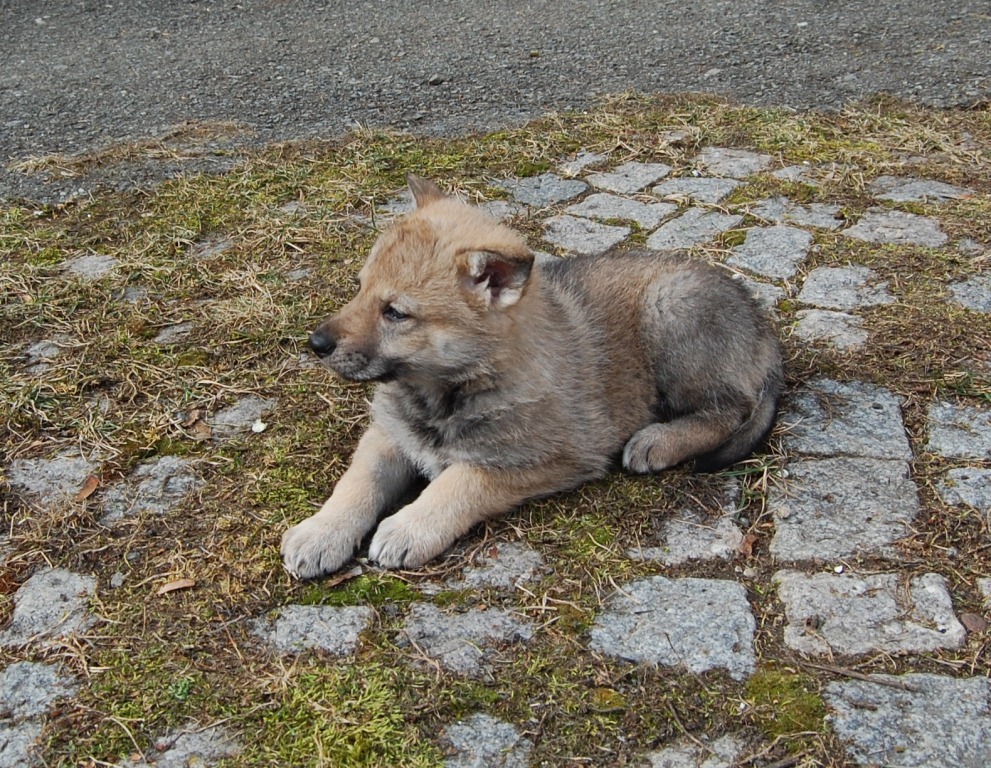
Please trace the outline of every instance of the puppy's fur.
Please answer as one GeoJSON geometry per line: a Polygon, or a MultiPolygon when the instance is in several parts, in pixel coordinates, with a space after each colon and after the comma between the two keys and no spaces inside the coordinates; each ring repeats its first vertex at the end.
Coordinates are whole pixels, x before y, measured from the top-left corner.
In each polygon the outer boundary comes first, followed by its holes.
{"type": "Polygon", "coordinates": [[[519,234],[443,193],[431,182],[409,177],[417,209],[380,236],[361,271],[359,295],[311,334],[311,346],[330,368],[348,380],[377,382],[370,426],[359,443],[351,465],[319,512],[285,533],[281,550],[288,571],[304,579],[338,570],[377,523],[368,555],[384,567],[415,568],[440,554],[478,522],[506,512],[526,500],[560,491],[605,474],[616,457],[633,473],[657,472],[693,458],[696,469],[713,470],[745,458],[772,427],[783,377],[777,337],[745,288],[715,267],[687,258],[647,252],[610,254],[538,264],[519,234]],[[418,474],[430,480],[423,493],[380,523],[380,517],[400,501],[418,474]]]}

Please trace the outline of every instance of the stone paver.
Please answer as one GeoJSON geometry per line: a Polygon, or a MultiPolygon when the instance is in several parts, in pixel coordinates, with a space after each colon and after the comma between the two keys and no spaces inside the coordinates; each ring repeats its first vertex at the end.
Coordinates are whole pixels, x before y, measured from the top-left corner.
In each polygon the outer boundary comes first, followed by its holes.
{"type": "Polygon", "coordinates": [[[623,241],[631,232],[630,228],[621,226],[608,225],[582,218],[568,215],[563,215],[546,219],[545,224],[544,239],[559,247],[578,254],[595,254],[603,252],[623,241]]]}
{"type": "Polygon", "coordinates": [[[367,606],[348,606],[344,607],[326,606],[288,605],[281,610],[278,618],[273,621],[263,619],[255,620],[252,631],[269,646],[280,653],[296,653],[308,650],[322,650],[334,655],[341,656],[353,653],[357,647],[360,633],[369,626],[374,617],[374,610],[367,606]]]}
{"type": "Polygon", "coordinates": [[[479,204],[477,207],[493,219],[501,221],[506,221],[516,216],[521,214],[525,211],[525,207],[512,201],[506,200],[493,200],[479,204]]]}
{"type": "Polygon", "coordinates": [[[536,579],[545,567],[541,554],[535,550],[520,544],[511,542],[494,545],[477,566],[466,568],[461,581],[453,580],[448,582],[450,586],[461,588],[494,588],[511,589],[536,579]]]}
{"type": "Polygon", "coordinates": [[[233,734],[229,733],[221,726],[199,728],[194,724],[180,731],[172,733],[156,741],[153,750],[146,754],[143,759],[130,759],[121,764],[123,768],[205,768],[225,758],[235,758],[242,752],[242,746],[233,734]]]}
{"type": "Polygon", "coordinates": [[[806,184],[810,186],[819,186],[818,181],[809,175],[813,169],[811,165],[805,164],[787,166],[771,172],[771,176],[782,181],[795,182],[806,184]]]}
{"type": "Polygon", "coordinates": [[[877,281],[872,270],[862,266],[855,267],[819,267],[809,273],[797,298],[800,302],[820,308],[839,310],[852,310],[857,308],[889,304],[895,300],[887,290],[887,283],[877,281]]]}
{"type": "Polygon", "coordinates": [[[742,274],[735,274],[734,277],[741,280],[750,290],[761,307],[766,311],[773,314],[778,304],[786,296],[786,291],[781,287],[768,283],[760,282],[742,274]]]}
{"type": "Polygon", "coordinates": [[[202,487],[204,482],[197,472],[193,461],[181,457],[168,455],[155,458],[138,466],[127,479],[109,488],[103,495],[103,508],[105,513],[100,522],[107,524],[127,516],[149,512],[158,515],[165,514],[178,506],[186,496],[202,487]]]}
{"type": "Polygon", "coordinates": [[[215,438],[220,439],[229,438],[249,431],[254,423],[274,410],[277,404],[277,400],[250,395],[241,399],[234,404],[217,412],[207,420],[215,438]]]}
{"type": "Polygon", "coordinates": [[[587,181],[595,187],[619,194],[631,194],[644,189],[670,173],[671,167],[662,163],[651,163],[629,162],[615,168],[608,172],[590,174],[586,177],[587,181]]]}
{"type": "Polygon", "coordinates": [[[987,610],[991,610],[991,577],[987,578],[982,578],[977,580],[978,589],[982,596],[984,601],[984,605],[987,610]]]}
{"type": "Polygon", "coordinates": [[[716,147],[706,147],[698,154],[698,162],[708,174],[742,179],[767,169],[773,163],[773,158],[768,155],[745,150],[716,147]]]}
{"type": "Polygon", "coordinates": [[[168,326],[162,329],[152,340],[153,343],[164,345],[173,344],[188,337],[195,326],[193,322],[185,322],[168,326]]]}
{"type": "Polygon", "coordinates": [[[863,321],[860,317],[843,312],[828,310],[813,309],[809,310],[799,310],[796,314],[797,322],[794,328],[795,335],[807,341],[823,341],[843,351],[855,350],[863,346],[868,338],[868,333],[863,328],[863,321]]]}
{"type": "Polygon", "coordinates": [[[22,459],[11,462],[8,467],[8,475],[11,485],[29,494],[43,505],[49,506],[65,504],[75,497],[90,475],[99,474],[99,464],[95,459],[91,460],[74,453],[63,453],[49,459],[22,459]]]}
{"type": "Polygon", "coordinates": [[[679,250],[710,241],[720,234],[736,227],[743,221],[743,217],[735,214],[726,214],[695,208],[690,208],[678,217],[664,224],[647,239],[647,247],[656,250],[679,250]]]}
{"type": "Polygon", "coordinates": [[[970,406],[962,406],[944,402],[932,404],[929,410],[928,417],[929,442],[927,449],[948,458],[973,459],[991,459],[991,410],[983,410],[970,406]]]}
{"type": "Polygon", "coordinates": [[[445,761],[445,768],[528,768],[532,743],[521,736],[516,726],[480,712],[445,728],[444,737],[456,753],[445,761]]]}
{"type": "Polygon", "coordinates": [[[784,225],[776,225],[770,227],[748,229],[744,243],[734,248],[726,263],[771,278],[791,278],[797,271],[798,266],[807,256],[813,238],[807,231],[784,225]]]}
{"type": "Polygon", "coordinates": [[[666,180],[652,189],[653,194],[663,198],[682,200],[687,199],[702,203],[714,204],[719,202],[731,194],[742,182],[734,179],[703,177],[681,177],[666,180]]]}
{"type": "Polygon", "coordinates": [[[800,389],[789,399],[779,421],[785,426],[784,445],[789,452],[815,456],[855,456],[910,460],[912,454],[902,420],[901,400],[886,389],[865,382],[842,382],[826,379],[815,379],[800,389]]]}
{"type": "Polygon", "coordinates": [[[991,524],[991,469],[969,467],[952,469],[947,472],[945,478],[937,487],[938,492],[942,500],[949,505],[964,506],[979,510],[991,524]]]}
{"type": "Polygon", "coordinates": [[[831,723],[839,738],[846,742],[849,756],[857,765],[893,768],[934,768],[938,766],[954,766],[980,768],[987,765],[991,749],[991,681],[982,677],[955,679],[931,674],[907,674],[900,676],[880,675],[872,676],[888,685],[858,680],[830,682],[826,687],[824,697],[832,712],[831,723]]]}
{"type": "Polygon", "coordinates": [[[448,612],[428,603],[416,603],[410,609],[404,629],[405,636],[418,652],[422,652],[448,670],[455,673],[475,677],[482,675],[489,659],[498,656],[498,646],[528,641],[534,633],[528,622],[504,610],[490,607],[486,610],[472,609],[460,613],[448,612]]]}
{"type": "Polygon", "coordinates": [[[809,576],[796,571],[780,571],[774,577],[778,584],[778,595],[786,609],[787,624],[784,631],[785,644],[802,653],[822,655],[838,654],[858,655],[881,651],[889,653],[921,653],[944,649],[960,648],[966,640],[966,631],[956,618],[944,577],[931,573],[915,576],[905,585],[896,573],[866,575],[821,573],[809,576]]]}
{"type": "Polygon", "coordinates": [[[63,269],[66,274],[84,281],[95,281],[111,273],[119,263],[117,259],[108,255],[90,254],[77,257],[63,263],[63,269]]]}
{"type": "Polygon", "coordinates": [[[743,539],[743,532],[736,518],[736,512],[740,497],[740,488],[738,482],[729,482],[716,514],[700,505],[694,505],[666,518],[660,525],[659,536],[660,546],[644,546],[630,551],[629,555],[635,559],[654,560],[670,565],[677,565],[694,560],[730,559],[737,555],[743,539]]]}
{"type": "Polygon", "coordinates": [[[845,457],[792,461],[787,467],[788,476],[769,492],[768,506],[773,514],[776,530],[770,545],[771,554],[780,561],[831,560],[862,553],[893,557],[897,554],[890,545],[909,534],[919,510],[917,489],[909,474],[908,464],[903,461],[845,457]]]}
{"type": "Polygon", "coordinates": [[[577,153],[573,159],[563,162],[558,165],[560,172],[568,176],[574,176],[589,167],[606,161],[609,156],[599,153],[591,152],[584,149],[577,153]]]}
{"type": "Polygon", "coordinates": [[[76,682],[53,666],[47,664],[21,661],[12,663],[0,673],[0,768],[25,768],[39,764],[38,750],[40,746],[45,716],[57,701],[72,696],[78,687],[76,682]]]}
{"type": "Polygon", "coordinates": [[[9,626],[0,633],[0,646],[13,647],[36,643],[47,646],[76,633],[84,631],[96,621],[87,612],[88,599],[96,593],[96,582],[94,578],[59,568],[44,568],[33,575],[15,592],[13,618],[9,626]]]}
{"type": "Polygon", "coordinates": [[[870,208],[858,223],[842,232],[846,236],[873,243],[884,244],[910,244],[931,247],[939,247],[947,242],[948,237],[940,228],[938,222],[934,219],[900,211],[877,208],[870,208]]]}
{"type": "Polygon", "coordinates": [[[541,175],[519,179],[511,179],[499,181],[496,185],[508,191],[514,199],[523,204],[541,208],[569,200],[581,194],[587,190],[588,186],[585,182],[573,179],[565,179],[553,173],[545,173],[541,175]]]}
{"type": "Polygon", "coordinates": [[[964,281],[953,283],[948,286],[951,295],[954,302],[968,309],[984,313],[991,313],[991,274],[982,274],[964,281]]]}
{"type": "Polygon", "coordinates": [[[50,366],[62,353],[65,339],[44,339],[32,344],[25,349],[24,354],[28,373],[37,376],[49,370],[50,366]]]}
{"type": "Polygon", "coordinates": [[[606,608],[596,619],[590,633],[592,649],[630,661],[686,668],[694,674],[713,669],[725,669],[735,679],[740,680],[752,673],[755,667],[753,640],[756,625],[743,585],[730,581],[691,578],[673,579],[659,576],[624,585],[621,591],[608,600],[606,608]]]}
{"type": "Polygon", "coordinates": [[[645,229],[653,229],[666,217],[677,211],[677,205],[666,203],[646,203],[606,193],[597,193],[587,197],[580,203],[567,208],[564,213],[587,218],[602,220],[610,220],[614,219],[634,221],[645,229]]]}
{"type": "Polygon", "coordinates": [[[838,229],[843,223],[839,218],[841,207],[835,204],[813,203],[806,205],[795,203],[785,197],[774,197],[751,207],[751,213],[759,218],[776,223],[812,227],[829,230],[838,229]]]}
{"type": "Polygon", "coordinates": [[[732,768],[743,755],[743,746],[740,740],[734,736],[728,735],[713,741],[700,740],[702,746],[688,741],[661,749],[644,756],[651,768],[732,768]]]}
{"type": "Polygon", "coordinates": [[[973,194],[973,190],[952,185],[937,181],[891,176],[881,176],[874,180],[869,186],[876,199],[898,202],[923,202],[937,204],[950,200],[967,198],[973,194]]]}

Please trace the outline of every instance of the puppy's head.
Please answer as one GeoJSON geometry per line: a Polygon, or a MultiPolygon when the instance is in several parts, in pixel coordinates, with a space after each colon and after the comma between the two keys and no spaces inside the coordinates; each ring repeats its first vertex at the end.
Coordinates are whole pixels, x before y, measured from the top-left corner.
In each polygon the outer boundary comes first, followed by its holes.
{"type": "Polygon", "coordinates": [[[329,367],[346,379],[361,381],[384,381],[398,378],[433,379],[442,382],[466,381],[485,367],[530,285],[533,256],[520,235],[473,208],[445,195],[435,184],[411,175],[408,179],[417,209],[381,234],[359,275],[359,294],[338,313],[321,323],[310,337],[311,347],[329,367]]]}

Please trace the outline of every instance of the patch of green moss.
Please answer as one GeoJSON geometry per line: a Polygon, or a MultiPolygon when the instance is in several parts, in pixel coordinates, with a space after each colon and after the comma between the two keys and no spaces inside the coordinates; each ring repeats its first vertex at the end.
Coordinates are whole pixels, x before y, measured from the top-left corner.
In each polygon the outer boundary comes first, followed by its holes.
{"type": "Polygon", "coordinates": [[[388,603],[395,604],[407,604],[419,599],[420,595],[404,581],[388,574],[367,573],[350,580],[340,585],[328,588],[319,583],[310,585],[299,601],[305,605],[351,606],[365,605],[380,606],[388,603]]]}
{"type": "Polygon", "coordinates": [[[818,693],[816,681],[809,676],[779,669],[760,669],[749,680],[747,686],[747,696],[752,708],[751,716],[759,728],[771,739],[802,733],[819,732],[824,729],[825,705],[818,693]]]}
{"type": "Polygon", "coordinates": [[[442,765],[440,749],[423,736],[404,707],[410,697],[404,671],[375,663],[326,668],[313,666],[294,676],[278,693],[276,706],[267,708],[241,755],[227,765],[234,766],[348,766],[423,768],[442,765]]]}

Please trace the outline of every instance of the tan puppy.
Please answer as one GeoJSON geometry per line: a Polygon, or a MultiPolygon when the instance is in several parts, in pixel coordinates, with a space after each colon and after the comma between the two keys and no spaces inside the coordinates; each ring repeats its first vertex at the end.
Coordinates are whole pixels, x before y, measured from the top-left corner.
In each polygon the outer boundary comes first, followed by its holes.
{"type": "Polygon", "coordinates": [[[618,456],[630,472],[656,472],[693,458],[697,469],[714,470],[746,457],[772,427],[784,375],[777,338],[745,287],[714,266],[686,258],[647,252],[622,252],[536,264],[521,235],[443,193],[435,184],[410,176],[417,209],[380,236],[361,271],[359,295],[311,334],[310,345],[329,367],[347,380],[377,382],[370,426],[359,443],[351,464],[320,511],[285,533],[281,548],[287,570],[304,579],[332,572],[345,565],[367,534],[377,527],[369,549],[370,558],[387,567],[415,568],[434,558],[480,521],[507,512],[527,499],[547,495],[604,475],[618,456]],[[379,522],[400,500],[418,475],[431,481],[418,498],[379,522]]]}

